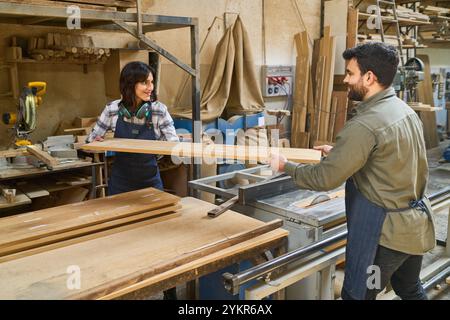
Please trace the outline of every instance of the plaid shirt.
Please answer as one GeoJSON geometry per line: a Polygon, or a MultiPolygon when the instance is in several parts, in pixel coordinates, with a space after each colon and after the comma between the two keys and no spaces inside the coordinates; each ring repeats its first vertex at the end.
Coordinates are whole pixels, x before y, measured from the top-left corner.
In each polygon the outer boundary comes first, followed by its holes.
{"type": "MultiPolygon", "coordinates": [[[[152,121],[155,131],[156,139],[160,140],[175,141],[179,141],[179,139],[174,128],[173,121],[165,105],[158,101],[151,103],[152,121]]],[[[111,129],[114,133],[118,118],[119,106],[120,100],[116,100],[107,104],[99,118],[97,120],[96,124],[92,130],[86,141],[91,142],[98,136],[103,137],[107,130],[111,129]]],[[[126,121],[136,123],[144,121],[145,123],[145,119],[140,120],[134,117],[131,120],[123,119],[126,121]]]]}

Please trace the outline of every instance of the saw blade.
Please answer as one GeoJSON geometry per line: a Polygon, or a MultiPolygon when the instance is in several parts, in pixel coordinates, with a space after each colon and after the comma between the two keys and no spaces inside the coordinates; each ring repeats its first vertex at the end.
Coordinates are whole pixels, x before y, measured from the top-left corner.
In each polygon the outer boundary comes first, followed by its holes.
{"type": "Polygon", "coordinates": [[[322,195],[319,195],[312,200],[310,206],[311,206],[327,201],[331,199],[329,195],[325,194],[320,194],[322,195]]]}

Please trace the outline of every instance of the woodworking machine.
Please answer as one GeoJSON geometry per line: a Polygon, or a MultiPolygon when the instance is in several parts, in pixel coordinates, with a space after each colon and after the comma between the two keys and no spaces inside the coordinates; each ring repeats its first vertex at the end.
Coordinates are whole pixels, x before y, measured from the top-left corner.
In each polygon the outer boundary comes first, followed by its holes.
{"type": "MultiPolygon", "coordinates": [[[[346,230],[345,215],[345,203],[342,191],[340,197],[335,198],[331,195],[337,194],[344,189],[343,185],[335,190],[327,192],[317,192],[299,189],[295,184],[290,176],[269,179],[263,175],[271,169],[266,165],[205,178],[189,182],[190,187],[198,191],[213,193],[225,200],[237,197],[237,201],[230,209],[263,221],[270,221],[276,218],[284,220],[283,228],[290,232],[288,239],[288,252],[317,242],[346,230]],[[238,182],[233,187],[231,181],[238,182]]],[[[287,288],[286,299],[317,299],[321,297],[320,276],[318,273],[287,288]]],[[[299,265],[304,261],[298,261],[299,265]]]]}
{"type": "Polygon", "coordinates": [[[9,112],[2,115],[3,122],[7,125],[14,125],[13,129],[15,134],[15,147],[21,147],[33,144],[28,140],[28,135],[34,131],[36,127],[36,110],[42,103],[42,98],[46,91],[46,82],[29,82],[27,87],[24,87],[20,96],[17,113],[9,112]]]}

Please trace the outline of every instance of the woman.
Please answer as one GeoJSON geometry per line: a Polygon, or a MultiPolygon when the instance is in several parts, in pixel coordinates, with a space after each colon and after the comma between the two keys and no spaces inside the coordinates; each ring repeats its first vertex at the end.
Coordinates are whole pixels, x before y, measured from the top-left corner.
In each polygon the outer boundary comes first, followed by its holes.
{"type": "MultiPolygon", "coordinates": [[[[179,141],[177,134],[173,125],[173,121],[165,105],[159,102],[153,90],[154,86],[155,71],[149,66],[142,62],[130,62],[122,69],[120,77],[120,90],[122,98],[107,104],[86,142],[102,141],[106,131],[110,128],[114,133],[115,138],[154,140],[179,141]]],[[[116,152],[110,180],[108,194],[112,195],[149,187],[153,187],[162,190],[163,188],[155,155],[116,152]]],[[[177,299],[176,288],[172,288],[164,292],[164,299],[177,299]]]]}
{"type": "MultiPolygon", "coordinates": [[[[115,138],[154,140],[179,141],[170,115],[165,105],[158,101],[154,92],[154,84],[155,72],[151,67],[142,62],[130,62],[122,69],[120,77],[120,90],[122,98],[107,104],[91,133],[87,139],[88,142],[95,141],[102,141],[105,133],[108,129],[112,129],[115,138]]],[[[116,152],[109,184],[109,195],[117,194],[149,187],[153,187],[162,190],[163,188],[155,155],[116,152]]]]}

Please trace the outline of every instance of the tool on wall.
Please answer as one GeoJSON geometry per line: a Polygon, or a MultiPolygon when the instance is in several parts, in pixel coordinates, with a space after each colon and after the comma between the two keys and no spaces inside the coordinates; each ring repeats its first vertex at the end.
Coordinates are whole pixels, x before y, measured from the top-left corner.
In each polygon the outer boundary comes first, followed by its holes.
{"type": "Polygon", "coordinates": [[[13,129],[15,134],[15,141],[14,143],[17,148],[33,144],[28,140],[28,135],[36,129],[36,110],[42,103],[42,98],[46,91],[47,84],[44,82],[29,82],[27,87],[24,87],[19,98],[18,112],[16,113],[11,112],[3,114],[2,119],[6,125],[13,125],[13,129]]]}

